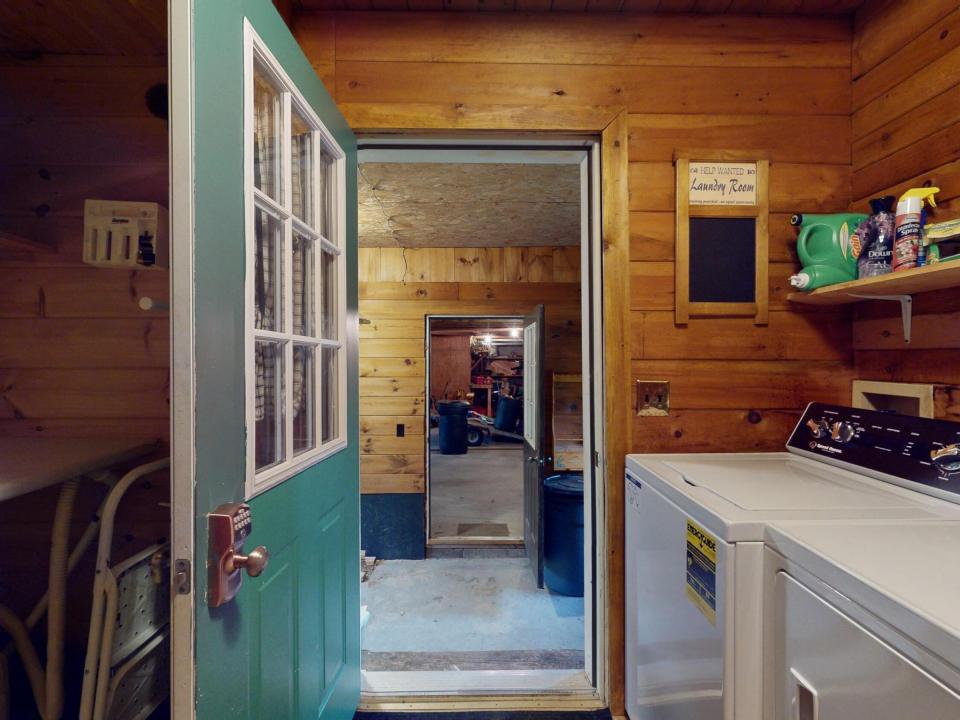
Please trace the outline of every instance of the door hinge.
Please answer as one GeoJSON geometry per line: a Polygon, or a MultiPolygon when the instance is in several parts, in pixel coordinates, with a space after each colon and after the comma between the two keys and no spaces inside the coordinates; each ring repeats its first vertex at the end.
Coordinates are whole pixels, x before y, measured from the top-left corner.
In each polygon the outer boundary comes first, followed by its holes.
{"type": "Polygon", "coordinates": [[[187,595],[191,593],[192,589],[192,568],[191,561],[186,559],[176,559],[174,564],[173,583],[174,592],[179,595],[187,595]]]}

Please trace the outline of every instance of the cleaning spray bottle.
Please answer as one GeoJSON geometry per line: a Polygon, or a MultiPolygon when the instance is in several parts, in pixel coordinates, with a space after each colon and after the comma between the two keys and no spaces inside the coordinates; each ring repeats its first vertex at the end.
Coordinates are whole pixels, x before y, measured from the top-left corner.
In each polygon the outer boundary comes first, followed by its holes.
{"type": "Polygon", "coordinates": [[[857,259],[851,240],[852,230],[868,217],[861,213],[840,213],[836,214],[794,214],[790,224],[801,227],[797,242],[797,252],[803,267],[800,272],[790,277],[790,282],[793,287],[804,290],[812,290],[823,286],[856,279],[857,259]]]}
{"type": "Polygon", "coordinates": [[[897,206],[895,226],[895,236],[893,258],[893,272],[899,271],[917,267],[922,238],[923,212],[925,203],[929,203],[931,207],[936,207],[934,196],[940,189],[936,187],[911,188],[901,195],[897,206]]]}

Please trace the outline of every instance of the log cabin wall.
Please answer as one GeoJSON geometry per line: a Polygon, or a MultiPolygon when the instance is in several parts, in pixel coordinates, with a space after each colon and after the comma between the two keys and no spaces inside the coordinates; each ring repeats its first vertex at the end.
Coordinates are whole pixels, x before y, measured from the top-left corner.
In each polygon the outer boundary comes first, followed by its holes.
{"type": "MultiPolygon", "coordinates": [[[[145,313],[137,307],[142,295],[167,302],[169,274],[163,270],[129,271],[97,268],[81,263],[84,198],[154,201],[168,206],[167,124],[148,112],[143,96],[152,85],[166,82],[166,58],[86,54],[0,53],[0,124],[4,141],[0,146],[0,230],[39,244],[30,252],[19,252],[0,240],[0,436],[85,437],[102,434],[168,438],[168,318],[165,312],[145,313]]],[[[23,617],[46,589],[51,522],[59,488],[53,487],[0,503],[0,547],[7,549],[0,567],[0,599],[23,617]]],[[[169,534],[169,474],[160,472],[132,487],[117,517],[113,559],[122,559],[169,534]]],[[[67,636],[68,663],[81,663],[86,644],[95,552],[88,552],[71,577],[67,601],[70,612],[67,636]]],[[[71,537],[74,542],[98,507],[104,488],[87,481],[75,506],[71,537]]],[[[26,715],[30,695],[25,685],[15,690],[13,716],[18,716],[19,701],[26,715]]]]}
{"type": "Polygon", "coordinates": [[[41,54],[0,54],[0,118],[4,140],[0,149],[0,230],[39,242],[50,251],[13,252],[0,246],[0,431],[4,434],[81,436],[102,432],[168,437],[168,318],[166,312],[143,312],[137,305],[142,295],[167,302],[169,274],[164,270],[120,271],[81,264],[84,198],[153,201],[168,206],[167,124],[148,111],[144,95],[153,84],[166,82],[166,59],[163,55],[149,57],[41,54]]]}
{"type": "Polygon", "coordinates": [[[787,221],[791,211],[844,211],[850,200],[850,72],[851,26],[849,18],[526,14],[302,12],[293,18],[294,33],[338,103],[448,103],[464,114],[491,105],[516,105],[534,109],[599,105],[626,106],[630,112],[631,295],[633,376],[669,379],[673,385],[670,417],[634,419],[634,451],[773,450],[781,447],[806,400],[848,401],[852,366],[850,314],[846,311],[811,313],[788,307],[786,277],[795,269],[794,234],[787,221]],[[673,150],[690,147],[765,150],[771,158],[770,324],[759,328],[748,319],[698,319],[683,328],[673,322],[674,194],[673,150]]]}
{"type": "MultiPolygon", "coordinates": [[[[910,187],[929,185],[941,187],[933,217],[944,219],[960,216],[960,10],[954,2],[871,2],[856,14],[852,59],[853,65],[853,208],[864,212],[870,197],[900,193],[910,187]]],[[[960,367],[955,354],[960,345],[960,290],[949,290],[918,295],[914,299],[913,338],[908,350],[904,345],[899,310],[893,303],[863,303],[857,310],[854,326],[854,343],[857,376],[865,379],[942,384],[946,386],[937,392],[937,414],[960,421],[960,387],[960,367]]]]}
{"type": "Polygon", "coordinates": [[[430,315],[526,315],[538,303],[546,305],[546,378],[553,372],[580,372],[580,327],[579,246],[556,247],[408,248],[360,247],[360,402],[362,522],[363,548],[376,557],[424,557],[425,437],[427,402],[425,398],[425,316],[430,315]],[[397,425],[404,425],[404,437],[397,437],[397,425]]]}

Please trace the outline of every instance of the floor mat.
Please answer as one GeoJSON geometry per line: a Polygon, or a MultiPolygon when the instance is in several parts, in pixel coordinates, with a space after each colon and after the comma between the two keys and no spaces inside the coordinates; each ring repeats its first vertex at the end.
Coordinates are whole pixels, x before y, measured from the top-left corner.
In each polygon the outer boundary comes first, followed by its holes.
{"type": "Polygon", "coordinates": [[[550,669],[565,670],[576,670],[584,668],[584,652],[577,650],[449,652],[376,652],[363,650],[362,655],[362,668],[367,671],[453,671],[550,669]]]}

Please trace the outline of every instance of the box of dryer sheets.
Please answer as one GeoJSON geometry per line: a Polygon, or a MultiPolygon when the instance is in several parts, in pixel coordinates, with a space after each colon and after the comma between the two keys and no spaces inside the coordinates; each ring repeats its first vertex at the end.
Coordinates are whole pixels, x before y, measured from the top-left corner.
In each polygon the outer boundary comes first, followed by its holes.
{"type": "Polygon", "coordinates": [[[933,224],[927,224],[924,228],[923,244],[925,249],[924,256],[924,264],[932,264],[944,261],[951,261],[960,259],[960,218],[933,224]]]}

